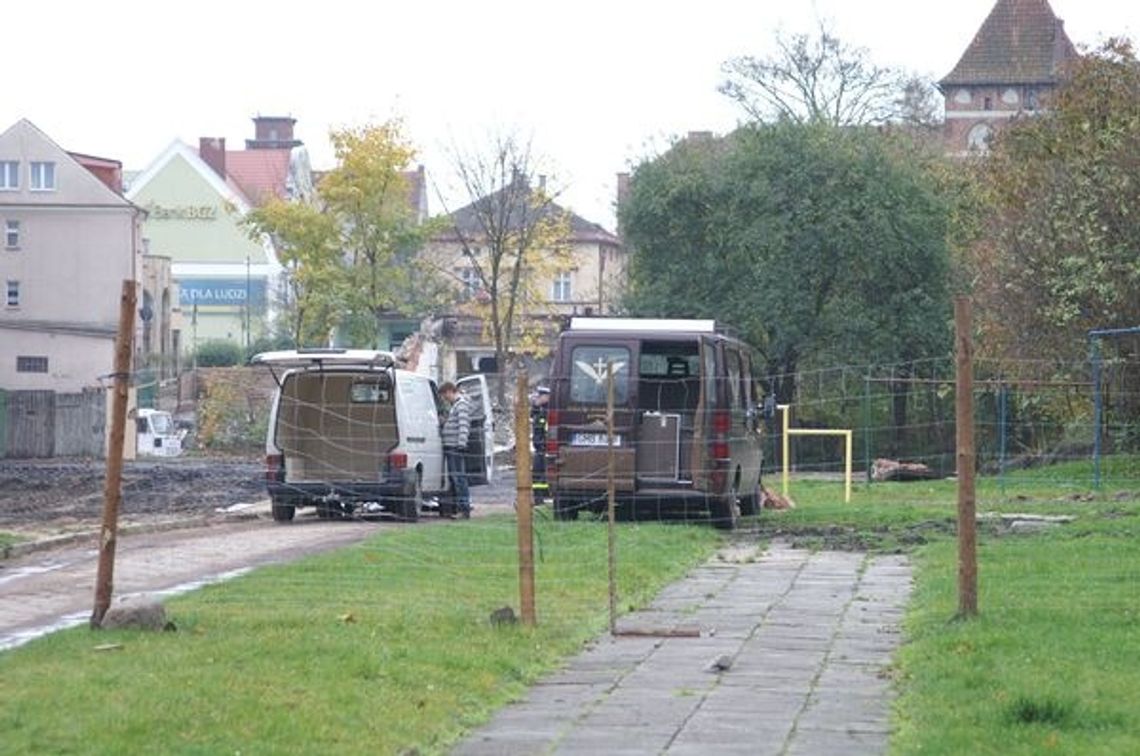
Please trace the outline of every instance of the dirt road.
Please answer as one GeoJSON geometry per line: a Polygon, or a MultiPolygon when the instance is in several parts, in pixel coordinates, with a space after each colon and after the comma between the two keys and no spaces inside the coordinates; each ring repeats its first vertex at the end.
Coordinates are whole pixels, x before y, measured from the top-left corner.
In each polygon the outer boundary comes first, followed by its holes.
{"type": "MultiPolygon", "coordinates": [[[[291,524],[272,523],[265,494],[252,485],[227,489],[225,481],[250,479],[247,466],[214,464],[181,467],[160,465],[151,496],[142,495],[138,486],[126,520],[159,526],[174,513],[200,525],[156,532],[120,535],[117,547],[114,588],[115,598],[142,593],[182,592],[266,564],[286,561],[356,543],[379,532],[407,527],[433,527],[447,522],[425,512],[417,524],[402,524],[389,520],[318,521],[312,510],[303,510],[291,524]],[[253,501],[254,520],[246,509],[241,520],[217,513],[221,505],[253,501]],[[167,485],[189,474],[198,477],[197,484],[167,485]],[[171,502],[194,500],[199,503],[182,510],[171,502]]],[[[0,651],[50,631],[87,622],[93,605],[98,546],[93,536],[72,545],[0,561],[0,651]]],[[[67,508],[69,486],[83,479],[81,492],[93,487],[85,471],[74,466],[25,465],[17,476],[25,492],[34,492],[42,508],[19,507],[19,511],[0,515],[0,524],[7,530],[57,534],[75,529],[95,533],[99,524],[94,509],[67,508]]],[[[506,475],[491,486],[473,488],[475,515],[511,510],[513,480],[506,475]]],[[[4,466],[0,471],[12,474],[14,466],[4,466]]],[[[9,502],[15,500],[9,487],[9,502]]]]}
{"type": "MultiPolygon", "coordinates": [[[[405,527],[394,523],[321,521],[312,518],[281,527],[261,520],[122,537],[117,546],[114,593],[116,598],[141,593],[178,592],[222,579],[263,564],[284,561],[354,543],[375,534],[379,529],[405,527]]],[[[36,552],[25,557],[0,563],[0,649],[11,647],[49,631],[88,621],[93,603],[97,553],[94,543],[47,552],[36,552]]]]}

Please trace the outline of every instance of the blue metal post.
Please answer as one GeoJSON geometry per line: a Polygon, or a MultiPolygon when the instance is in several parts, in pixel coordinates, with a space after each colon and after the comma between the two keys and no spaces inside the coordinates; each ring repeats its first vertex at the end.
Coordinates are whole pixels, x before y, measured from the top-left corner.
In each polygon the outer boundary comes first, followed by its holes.
{"type": "Polygon", "coordinates": [[[866,481],[869,486],[872,482],[871,443],[871,375],[869,371],[865,378],[865,385],[863,401],[864,452],[866,481]]]}
{"type": "Polygon", "coordinates": [[[1005,476],[1007,444],[1008,412],[1008,387],[1003,383],[999,386],[998,401],[999,427],[999,488],[1002,494],[1005,495],[1005,476]]]}
{"type": "Polygon", "coordinates": [[[1103,407],[1101,385],[1101,362],[1099,344],[1099,336],[1090,334],[1090,357],[1092,364],[1092,379],[1094,391],[1094,409],[1093,430],[1094,434],[1093,465],[1093,479],[1094,489],[1100,489],[1101,469],[1101,432],[1103,407]]]}

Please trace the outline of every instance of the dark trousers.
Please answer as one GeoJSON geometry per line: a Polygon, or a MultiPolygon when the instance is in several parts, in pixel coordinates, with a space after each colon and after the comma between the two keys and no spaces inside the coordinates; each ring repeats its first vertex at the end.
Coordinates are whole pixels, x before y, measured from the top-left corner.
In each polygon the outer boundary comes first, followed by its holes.
{"type": "Polygon", "coordinates": [[[444,455],[456,508],[459,513],[469,512],[471,508],[469,489],[462,450],[454,447],[444,447],[444,455]]]}

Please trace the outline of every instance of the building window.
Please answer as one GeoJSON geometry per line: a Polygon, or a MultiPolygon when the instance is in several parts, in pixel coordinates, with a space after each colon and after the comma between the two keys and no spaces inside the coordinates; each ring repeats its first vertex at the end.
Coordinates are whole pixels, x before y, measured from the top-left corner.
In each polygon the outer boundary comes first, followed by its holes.
{"type": "Polygon", "coordinates": [[[30,177],[29,186],[31,190],[38,191],[52,191],[56,189],[55,174],[55,162],[42,162],[34,161],[30,163],[30,177]]]}
{"type": "Polygon", "coordinates": [[[478,271],[473,267],[468,267],[458,270],[458,276],[461,287],[461,298],[465,301],[474,297],[482,288],[481,282],[478,271]]]}
{"type": "Polygon", "coordinates": [[[552,289],[552,300],[556,302],[567,302],[571,300],[572,296],[572,274],[568,272],[563,272],[558,274],[554,277],[552,289]]]}
{"type": "Polygon", "coordinates": [[[20,243],[20,222],[17,220],[7,220],[5,223],[5,248],[11,250],[19,249],[20,243]]]}
{"type": "Polygon", "coordinates": [[[1026,109],[1032,111],[1038,109],[1038,91],[1034,88],[1029,88],[1026,95],[1026,109]]]}
{"type": "Polygon", "coordinates": [[[15,280],[8,280],[6,288],[6,303],[8,307],[18,307],[20,304],[20,294],[19,281],[15,280]]]}
{"type": "Polygon", "coordinates": [[[0,190],[17,190],[19,187],[19,163],[16,161],[0,161],[0,190]]]}
{"type": "Polygon", "coordinates": [[[17,356],[16,361],[16,368],[17,372],[28,373],[48,373],[48,357],[44,356],[17,356]]]}
{"type": "Polygon", "coordinates": [[[993,132],[992,128],[988,125],[984,123],[978,123],[967,133],[967,149],[983,152],[988,151],[993,132]]]}
{"type": "Polygon", "coordinates": [[[984,97],[984,105],[983,109],[986,111],[989,111],[993,109],[993,102],[991,97],[984,97]]]}

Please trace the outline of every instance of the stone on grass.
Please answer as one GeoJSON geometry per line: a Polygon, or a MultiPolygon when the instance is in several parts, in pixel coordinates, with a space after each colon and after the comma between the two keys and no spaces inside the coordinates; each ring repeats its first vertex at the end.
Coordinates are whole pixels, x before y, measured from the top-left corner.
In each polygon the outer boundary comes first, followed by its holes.
{"type": "Polygon", "coordinates": [[[167,620],[165,608],[161,602],[153,599],[130,597],[110,606],[99,625],[104,630],[119,629],[129,629],[153,631],[171,631],[176,630],[174,623],[167,620]]]}

